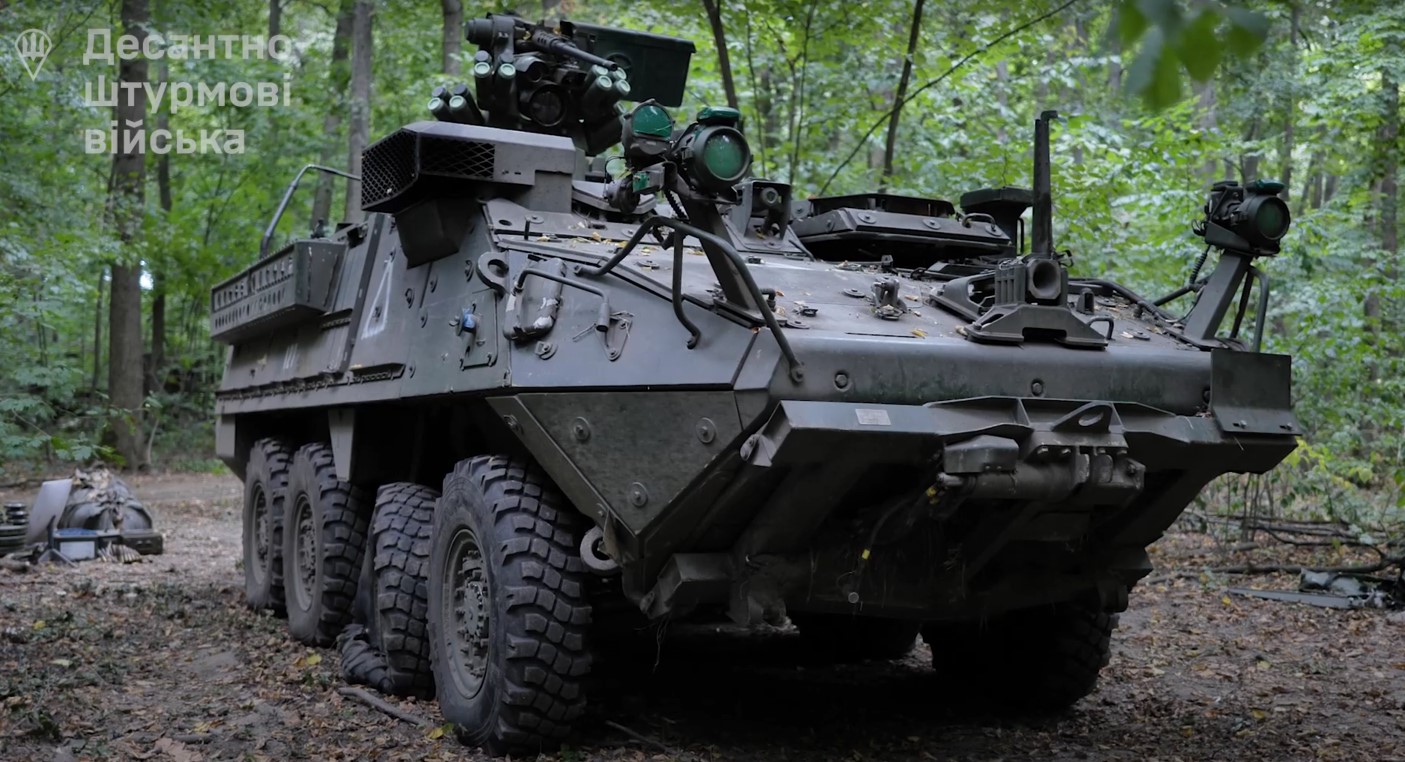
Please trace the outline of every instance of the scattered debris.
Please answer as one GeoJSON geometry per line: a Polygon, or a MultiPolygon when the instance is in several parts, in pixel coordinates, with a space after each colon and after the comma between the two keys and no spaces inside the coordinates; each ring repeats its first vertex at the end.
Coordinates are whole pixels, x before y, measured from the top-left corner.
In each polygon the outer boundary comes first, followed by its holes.
{"type": "Polygon", "coordinates": [[[388,673],[388,665],[380,650],[371,644],[369,631],[361,624],[352,624],[345,627],[337,637],[336,644],[340,657],[343,679],[352,684],[366,685],[382,693],[390,694],[394,692],[394,685],[388,673]]]}
{"type": "MultiPolygon", "coordinates": [[[[675,750],[674,756],[603,722],[589,724],[566,753],[543,759],[621,762],[710,760],[887,759],[1405,759],[1399,644],[1405,621],[1384,624],[1392,613],[1256,603],[1231,595],[1237,606],[1222,604],[1218,579],[1137,586],[1115,637],[1108,681],[1073,713],[1010,723],[963,706],[959,690],[942,692],[929,667],[926,644],[905,661],[819,666],[799,657],[789,634],[778,630],[761,638],[672,625],[658,660],[652,642],[619,691],[593,710],[675,750]]],[[[239,589],[242,486],[229,475],[145,475],[129,480],[137,494],[158,512],[170,539],[183,549],[155,563],[0,576],[0,759],[50,761],[67,744],[75,759],[173,761],[173,755],[151,752],[163,736],[208,759],[488,759],[457,747],[433,703],[381,699],[434,722],[429,728],[401,720],[335,690],[341,686],[334,650],[309,648],[286,638],[282,619],[248,612],[239,589]],[[78,593],[78,584],[96,579],[93,593],[78,593]],[[60,657],[74,663],[67,671],[49,664],[60,657]]],[[[1209,565],[1250,562],[1244,550],[1227,557],[1205,536],[1172,532],[1155,547],[1157,569],[1198,575],[1209,565]]],[[[1280,560],[1315,567],[1357,562],[1368,550],[1342,554],[1273,547],[1280,560]]],[[[1296,589],[1297,577],[1282,576],[1282,589],[1296,589]]]]}
{"type": "Polygon", "coordinates": [[[1337,608],[1344,609],[1363,607],[1351,598],[1334,594],[1320,593],[1306,593],[1294,591],[1262,590],[1247,588],[1231,588],[1227,591],[1231,594],[1261,599],[1304,604],[1324,608],[1337,608]]]}
{"type": "Polygon", "coordinates": [[[149,510],[136,498],[127,484],[108,468],[100,466],[87,470],[75,470],[70,493],[59,523],[60,528],[80,528],[98,530],[150,530],[153,525],[153,518],[149,510]]]}
{"type": "Polygon", "coordinates": [[[432,727],[433,723],[425,717],[404,710],[368,693],[364,689],[348,686],[337,687],[337,693],[403,721],[422,728],[432,727]]]}
{"type": "Polygon", "coordinates": [[[1354,609],[1360,608],[1395,609],[1405,607],[1405,573],[1393,580],[1358,574],[1303,569],[1300,574],[1299,591],[1262,590],[1247,588],[1230,588],[1228,593],[1269,600],[1298,603],[1325,608],[1354,609]]]}
{"type": "Polygon", "coordinates": [[[0,554],[42,548],[44,559],[66,564],[92,558],[127,563],[141,560],[141,555],[157,555],[164,552],[164,537],[153,529],[154,521],[151,511],[136,498],[130,487],[109,468],[100,465],[87,469],[78,468],[70,479],[43,481],[31,508],[21,502],[7,503],[3,516],[10,524],[0,527],[0,554]],[[13,540],[11,533],[20,539],[18,547],[5,546],[3,540],[13,540]]]}
{"type": "Polygon", "coordinates": [[[612,720],[605,720],[605,725],[623,733],[633,739],[648,746],[652,747],[665,754],[672,756],[677,756],[676,752],[666,745],[659,741],[629,728],[619,723],[612,720]]]}

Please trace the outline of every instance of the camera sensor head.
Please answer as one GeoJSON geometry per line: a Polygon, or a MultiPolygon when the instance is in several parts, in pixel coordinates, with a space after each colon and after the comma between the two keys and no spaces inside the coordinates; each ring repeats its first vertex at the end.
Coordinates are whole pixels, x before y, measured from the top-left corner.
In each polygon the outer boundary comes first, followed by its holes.
{"type": "Polygon", "coordinates": [[[1291,216],[1287,203],[1278,195],[1284,188],[1282,183],[1271,181],[1256,181],[1245,186],[1231,180],[1214,183],[1204,209],[1207,217],[1193,228],[1210,245],[1255,256],[1274,255],[1280,251],[1280,243],[1290,227],[1291,216]]]}

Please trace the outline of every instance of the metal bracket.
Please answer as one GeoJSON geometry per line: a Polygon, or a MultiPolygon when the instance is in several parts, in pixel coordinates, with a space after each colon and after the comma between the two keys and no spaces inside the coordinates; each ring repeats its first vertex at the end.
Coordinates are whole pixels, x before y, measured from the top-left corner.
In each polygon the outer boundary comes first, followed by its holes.
{"type": "MultiPolygon", "coordinates": [[[[509,298],[508,311],[514,310],[516,302],[521,300],[526,279],[532,276],[574,288],[596,295],[601,301],[594,325],[595,331],[605,333],[609,331],[611,312],[607,294],[598,288],[572,280],[564,276],[564,269],[559,260],[555,260],[557,272],[529,267],[522,270],[517,277],[509,298]]],[[[550,325],[539,333],[529,333],[521,332],[515,322],[503,331],[509,339],[520,340],[543,334],[550,329],[550,325]]],[[[558,288],[557,292],[558,302],[560,292],[558,288]]]]}
{"type": "MultiPolygon", "coordinates": [[[[766,299],[753,278],[744,259],[729,242],[705,230],[672,218],[654,216],[644,221],[620,250],[602,265],[592,268],[581,267],[575,271],[583,277],[600,277],[610,272],[632,252],[649,232],[660,227],[673,229],[676,233],[674,237],[674,273],[672,287],[672,297],[675,315],[690,333],[689,349],[696,345],[701,332],[683,315],[681,273],[682,268],[683,238],[690,236],[711,245],[728,259],[740,277],[744,287],[757,308],[762,321],[773,335],[782,354],[788,362],[790,379],[797,384],[803,382],[803,365],[795,354],[779,325],[773,312],[766,308],[766,299]]],[[[713,263],[714,274],[718,266],[713,263]]]]}
{"type": "Polygon", "coordinates": [[[504,333],[507,338],[518,342],[543,336],[549,333],[555,324],[562,297],[563,283],[552,278],[542,278],[533,282],[532,287],[524,287],[528,275],[550,275],[563,276],[565,271],[564,263],[558,259],[550,259],[532,268],[524,269],[519,275],[516,286],[509,295],[505,310],[507,317],[504,333]],[[534,317],[529,314],[533,309],[536,313],[534,317]]]}
{"type": "Polygon", "coordinates": [[[1015,305],[998,305],[967,326],[967,336],[970,340],[995,343],[1021,343],[1035,333],[1069,346],[1102,349],[1110,339],[1076,316],[1066,305],[1043,305],[1026,303],[1015,305]]]}
{"type": "Polygon", "coordinates": [[[1225,433],[1300,435],[1303,429],[1291,411],[1291,358],[1285,355],[1254,353],[1215,348],[1211,353],[1210,411],[1225,433]]]}

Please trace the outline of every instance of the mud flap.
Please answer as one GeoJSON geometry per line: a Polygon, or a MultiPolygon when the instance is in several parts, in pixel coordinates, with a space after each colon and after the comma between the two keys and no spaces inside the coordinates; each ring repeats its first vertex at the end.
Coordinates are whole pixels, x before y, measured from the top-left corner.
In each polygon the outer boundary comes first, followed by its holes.
{"type": "Polygon", "coordinates": [[[1282,355],[1223,350],[1211,350],[1211,369],[1210,410],[1224,432],[1231,433],[1301,435],[1304,431],[1291,410],[1291,357],[1282,355]]]}

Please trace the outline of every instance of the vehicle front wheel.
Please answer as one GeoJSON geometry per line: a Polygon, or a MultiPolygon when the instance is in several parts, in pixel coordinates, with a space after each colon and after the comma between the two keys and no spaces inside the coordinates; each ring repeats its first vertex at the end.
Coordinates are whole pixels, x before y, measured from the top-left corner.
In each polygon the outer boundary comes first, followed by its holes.
{"type": "Polygon", "coordinates": [[[434,516],[429,581],[429,609],[431,659],[438,702],[444,718],[455,724],[460,741],[495,754],[518,752],[533,753],[558,746],[585,707],[583,683],[592,663],[586,638],[592,612],[586,596],[586,570],[577,550],[585,522],[533,464],[521,458],[479,456],[460,462],[446,479],[434,516]]]}

